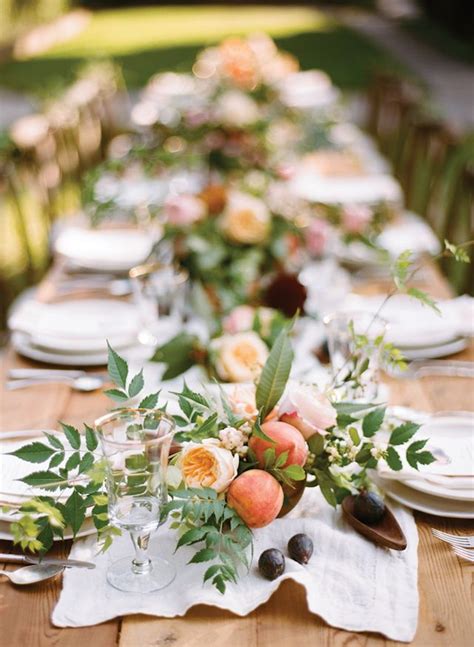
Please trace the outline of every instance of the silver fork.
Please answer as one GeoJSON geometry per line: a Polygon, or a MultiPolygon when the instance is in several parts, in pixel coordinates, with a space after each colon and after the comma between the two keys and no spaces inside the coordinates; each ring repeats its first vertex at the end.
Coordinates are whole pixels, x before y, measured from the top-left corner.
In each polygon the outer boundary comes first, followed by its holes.
{"type": "Polygon", "coordinates": [[[468,549],[456,547],[453,546],[452,548],[454,552],[457,556],[470,562],[474,562],[474,551],[468,549]]]}
{"type": "Polygon", "coordinates": [[[460,536],[454,535],[432,528],[432,534],[437,538],[443,541],[448,543],[454,547],[464,548],[465,549],[474,548],[474,536],[460,536]]]}

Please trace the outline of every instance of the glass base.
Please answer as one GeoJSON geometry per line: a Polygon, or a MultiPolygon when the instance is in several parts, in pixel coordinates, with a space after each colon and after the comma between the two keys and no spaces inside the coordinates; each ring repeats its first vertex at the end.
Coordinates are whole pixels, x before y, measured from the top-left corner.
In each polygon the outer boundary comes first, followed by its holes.
{"type": "Polygon", "coordinates": [[[176,577],[176,569],[171,563],[158,557],[151,557],[150,568],[146,573],[138,574],[132,570],[132,565],[133,555],[114,562],[109,568],[107,572],[107,580],[110,585],[121,591],[139,593],[148,593],[162,589],[169,585],[176,577]]]}

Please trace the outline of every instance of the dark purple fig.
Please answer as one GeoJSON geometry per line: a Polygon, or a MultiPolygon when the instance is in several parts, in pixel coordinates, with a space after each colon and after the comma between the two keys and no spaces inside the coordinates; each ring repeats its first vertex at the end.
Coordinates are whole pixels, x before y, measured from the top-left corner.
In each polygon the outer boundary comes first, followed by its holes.
{"type": "Polygon", "coordinates": [[[288,553],[291,558],[301,564],[307,564],[313,553],[313,543],[310,537],[302,532],[293,536],[288,543],[288,553]]]}
{"type": "Polygon", "coordinates": [[[285,559],[283,554],[279,549],[272,548],[264,551],[260,556],[258,563],[258,567],[261,574],[268,580],[273,580],[282,575],[285,569],[285,559]]]}
{"type": "Polygon", "coordinates": [[[367,524],[374,524],[381,520],[385,513],[385,505],[383,499],[375,492],[362,491],[354,500],[354,516],[360,521],[367,524]]]}

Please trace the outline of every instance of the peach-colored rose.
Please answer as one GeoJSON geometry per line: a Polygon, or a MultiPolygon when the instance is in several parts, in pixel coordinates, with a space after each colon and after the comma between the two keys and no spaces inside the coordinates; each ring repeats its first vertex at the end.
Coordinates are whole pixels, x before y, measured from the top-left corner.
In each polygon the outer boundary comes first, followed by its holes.
{"type": "Polygon", "coordinates": [[[253,196],[239,192],[234,191],[229,194],[227,206],[221,221],[222,229],[223,233],[232,241],[244,244],[257,244],[263,242],[267,237],[270,231],[271,219],[271,215],[264,202],[253,196]]]}
{"type": "Polygon", "coordinates": [[[219,493],[225,491],[236,476],[239,460],[239,456],[220,446],[218,440],[208,439],[201,444],[195,443],[188,443],[181,452],[178,463],[184,481],[187,486],[196,488],[209,487],[219,493]]]}
{"type": "Polygon", "coordinates": [[[299,385],[291,385],[279,406],[279,416],[281,420],[296,427],[302,434],[306,440],[315,433],[325,435],[328,429],[336,424],[337,413],[326,396],[315,387],[311,385],[297,384],[299,385]]]}
{"type": "Polygon", "coordinates": [[[261,370],[267,359],[269,352],[267,347],[260,337],[254,331],[249,331],[232,335],[225,335],[212,341],[211,346],[211,350],[215,358],[214,363],[218,375],[223,381],[234,382],[248,382],[252,381],[259,376],[261,370]]]}
{"type": "Polygon", "coordinates": [[[206,208],[204,202],[200,199],[192,195],[186,194],[169,196],[164,203],[164,215],[167,222],[176,226],[185,226],[193,224],[203,218],[206,213],[206,208]]]}
{"type": "Polygon", "coordinates": [[[372,219],[372,211],[367,205],[345,205],[342,210],[342,226],[344,230],[349,233],[362,233],[370,223],[372,219]]]}

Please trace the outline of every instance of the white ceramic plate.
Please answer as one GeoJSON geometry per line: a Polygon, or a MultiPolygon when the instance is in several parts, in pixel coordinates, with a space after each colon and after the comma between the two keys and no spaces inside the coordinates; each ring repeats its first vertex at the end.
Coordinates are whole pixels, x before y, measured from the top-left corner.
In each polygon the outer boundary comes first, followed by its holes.
{"type": "Polygon", "coordinates": [[[459,501],[464,501],[474,503],[474,490],[464,489],[446,488],[435,483],[433,483],[427,480],[411,479],[403,480],[403,484],[415,490],[437,497],[459,501]]]}
{"type": "Polygon", "coordinates": [[[11,338],[11,342],[14,349],[23,356],[36,361],[51,364],[74,367],[85,366],[102,366],[107,364],[107,352],[83,354],[77,354],[57,353],[50,351],[41,349],[32,345],[29,337],[26,333],[14,332],[11,338]]]}
{"type": "Polygon", "coordinates": [[[412,509],[436,516],[451,518],[474,519],[474,503],[441,498],[417,491],[401,483],[392,480],[375,477],[375,479],[380,488],[390,497],[396,501],[403,504],[412,509]]]}
{"type": "Polygon", "coordinates": [[[437,345],[414,348],[399,347],[405,358],[410,361],[416,360],[431,359],[446,357],[462,351],[468,346],[469,340],[464,337],[457,337],[451,341],[437,345]]]}

